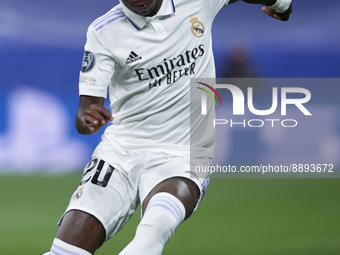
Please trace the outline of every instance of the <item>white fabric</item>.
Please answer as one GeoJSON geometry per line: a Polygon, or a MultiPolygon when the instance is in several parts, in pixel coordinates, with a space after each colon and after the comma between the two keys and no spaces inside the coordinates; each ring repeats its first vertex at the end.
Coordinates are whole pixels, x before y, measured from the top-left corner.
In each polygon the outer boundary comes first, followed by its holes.
{"type": "Polygon", "coordinates": [[[52,245],[51,250],[51,251],[44,254],[45,255],[91,255],[91,253],[87,252],[87,251],[72,245],[65,242],[59,239],[55,238],[52,245]]]}
{"type": "Polygon", "coordinates": [[[204,166],[208,166],[211,161],[207,158],[196,159],[194,162],[190,162],[188,158],[178,157],[162,153],[152,152],[119,152],[111,146],[100,146],[103,150],[102,155],[105,163],[96,158],[88,164],[84,171],[83,184],[79,186],[72,196],[68,207],[65,212],[72,210],[80,210],[88,213],[96,217],[102,224],[106,231],[106,241],[120,230],[131,217],[140,202],[142,203],[151,190],[159,183],[168,178],[181,176],[192,180],[198,186],[201,195],[197,204],[201,201],[209,184],[209,176],[207,172],[202,175],[192,172],[194,165],[204,166]],[[105,175],[109,172],[110,164],[114,169],[105,187],[99,182],[103,182],[105,175]],[[98,169],[101,169],[96,182],[92,180],[98,169]]]}
{"type": "Polygon", "coordinates": [[[178,225],[185,219],[185,208],[179,199],[169,193],[161,192],[153,196],[148,205],[141,221],[137,228],[136,234],[134,238],[124,250],[118,255],[133,255],[137,254],[160,255],[162,252],[165,244],[169,241],[178,225]]]}
{"type": "MultiPolygon", "coordinates": [[[[200,101],[191,103],[190,78],[215,78],[215,69],[211,39],[211,29],[214,18],[218,11],[229,1],[223,0],[165,0],[158,14],[153,17],[143,17],[131,12],[127,8],[120,4],[92,23],[88,29],[87,40],[84,50],[94,53],[95,63],[93,68],[86,72],[80,72],[79,94],[106,98],[108,88],[114,124],[107,128],[103,137],[116,147],[123,150],[155,150],[174,155],[189,155],[190,147],[192,151],[199,150],[202,157],[213,157],[215,129],[207,116],[214,116],[214,103],[208,104],[208,115],[204,116],[199,114],[191,116],[195,109],[200,109],[200,101]],[[198,144],[191,143],[190,130],[197,129],[201,138],[198,144]],[[191,118],[201,120],[190,123],[191,118]],[[210,123],[209,128],[201,123],[210,123]]],[[[202,92],[194,87],[195,93],[202,92]]]]}
{"type": "Polygon", "coordinates": [[[288,9],[291,4],[292,0],[277,0],[275,4],[269,7],[272,9],[273,9],[279,13],[283,13],[288,10],[288,9]]]}

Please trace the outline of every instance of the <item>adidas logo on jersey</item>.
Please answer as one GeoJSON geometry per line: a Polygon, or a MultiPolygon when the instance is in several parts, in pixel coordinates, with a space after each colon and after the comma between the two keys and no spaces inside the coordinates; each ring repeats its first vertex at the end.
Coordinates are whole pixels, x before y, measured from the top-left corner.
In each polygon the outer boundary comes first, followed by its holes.
{"type": "Polygon", "coordinates": [[[134,62],[138,61],[142,59],[142,57],[137,55],[134,51],[131,51],[131,52],[125,63],[126,64],[130,64],[134,62]]]}

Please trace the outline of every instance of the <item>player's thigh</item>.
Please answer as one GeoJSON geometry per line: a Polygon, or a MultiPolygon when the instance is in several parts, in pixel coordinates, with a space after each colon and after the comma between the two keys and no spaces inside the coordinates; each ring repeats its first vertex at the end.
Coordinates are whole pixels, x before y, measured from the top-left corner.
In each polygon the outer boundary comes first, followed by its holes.
{"type": "Polygon", "coordinates": [[[204,166],[210,164],[210,158],[194,158],[189,160],[187,157],[167,156],[160,153],[150,153],[149,157],[146,161],[146,168],[141,177],[139,187],[139,195],[142,202],[142,209],[145,209],[152,196],[160,192],[167,192],[179,198],[186,208],[187,216],[191,214],[193,210],[195,210],[197,206],[203,197],[209,184],[209,173],[196,174],[194,171],[196,165],[204,166]]]}
{"type": "Polygon", "coordinates": [[[101,236],[100,226],[104,227],[105,236],[104,240],[107,240],[119,231],[131,217],[136,208],[139,203],[136,188],[132,187],[127,178],[120,169],[116,169],[104,161],[98,158],[95,158],[89,162],[85,168],[81,182],[79,186],[72,196],[68,207],[61,221],[61,227],[65,228],[69,231],[71,227],[75,228],[72,232],[80,231],[87,232],[88,228],[87,224],[89,220],[92,227],[96,227],[98,231],[95,231],[101,236]],[[65,220],[69,220],[67,225],[63,226],[65,220]],[[86,215],[81,213],[80,212],[86,213],[86,215]]]}
{"type": "Polygon", "coordinates": [[[85,212],[77,210],[72,210],[67,212],[64,216],[57,233],[56,238],[80,248],[84,249],[93,254],[100,246],[105,240],[105,230],[103,226],[99,220],[95,217],[85,212]]]}

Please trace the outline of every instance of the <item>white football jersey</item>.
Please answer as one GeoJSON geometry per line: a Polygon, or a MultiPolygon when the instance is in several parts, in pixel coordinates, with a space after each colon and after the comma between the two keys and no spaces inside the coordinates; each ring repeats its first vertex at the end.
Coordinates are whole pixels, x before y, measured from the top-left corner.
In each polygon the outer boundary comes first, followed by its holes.
{"type": "Polygon", "coordinates": [[[154,17],[143,17],[132,12],[121,2],[107,13],[93,22],[89,27],[79,82],[80,95],[86,95],[106,98],[108,88],[114,122],[105,131],[103,139],[124,150],[155,150],[178,155],[183,155],[189,152],[195,152],[197,156],[212,157],[214,146],[214,131],[212,121],[215,115],[213,102],[208,103],[208,115],[201,115],[200,111],[201,107],[199,98],[200,93],[205,93],[198,89],[190,89],[190,78],[215,78],[215,70],[211,38],[211,29],[214,18],[218,12],[230,0],[163,0],[160,10],[154,17]]]}

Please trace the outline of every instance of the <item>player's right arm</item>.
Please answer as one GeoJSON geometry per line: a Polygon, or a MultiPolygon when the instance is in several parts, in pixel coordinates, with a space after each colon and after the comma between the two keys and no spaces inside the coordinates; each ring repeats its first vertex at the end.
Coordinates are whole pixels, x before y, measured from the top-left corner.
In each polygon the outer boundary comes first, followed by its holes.
{"type": "Polygon", "coordinates": [[[101,127],[108,123],[108,121],[112,121],[113,119],[109,110],[104,107],[105,98],[100,97],[86,96],[80,96],[78,110],[76,116],[75,127],[76,125],[77,131],[81,134],[93,134],[100,130],[101,127]]]}
{"type": "Polygon", "coordinates": [[[88,27],[87,37],[87,41],[85,45],[85,50],[79,78],[79,94],[80,96],[78,109],[76,115],[75,125],[79,134],[93,134],[99,131],[102,126],[113,120],[111,113],[108,109],[104,108],[104,103],[106,99],[108,87],[111,83],[111,79],[113,75],[115,63],[111,56],[111,52],[105,46],[102,39],[94,28],[92,24],[88,27]]]}

